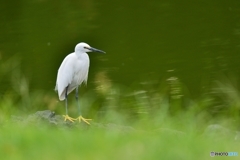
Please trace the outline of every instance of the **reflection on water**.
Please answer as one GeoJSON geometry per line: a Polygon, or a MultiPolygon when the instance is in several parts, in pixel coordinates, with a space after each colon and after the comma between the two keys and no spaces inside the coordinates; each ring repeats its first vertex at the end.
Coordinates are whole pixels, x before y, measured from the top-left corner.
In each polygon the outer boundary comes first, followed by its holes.
{"type": "Polygon", "coordinates": [[[97,93],[104,95],[103,96],[108,94],[109,93],[112,86],[111,80],[109,78],[106,72],[102,71],[100,72],[98,72],[95,76],[95,81],[96,89],[97,93]]]}

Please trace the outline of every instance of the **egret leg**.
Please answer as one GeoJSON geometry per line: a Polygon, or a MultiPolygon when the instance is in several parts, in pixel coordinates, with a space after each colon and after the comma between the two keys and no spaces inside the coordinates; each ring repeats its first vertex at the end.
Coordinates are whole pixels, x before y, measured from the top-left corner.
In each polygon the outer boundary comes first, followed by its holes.
{"type": "Polygon", "coordinates": [[[93,120],[91,119],[86,119],[81,116],[81,113],[79,101],[78,90],[78,86],[76,89],[76,93],[75,98],[76,96],[76,102],[78,107],[78,111],[80,116],[75,119],[76,120],[80,121],[79,122],[83,121],[88,124],[90,125],[91,124],[87,121],[93,120]]]}
{"type": "Polygon", "coordinates": [[[67,96],[68,87],[67,85],[65,95],[65,103],[66,115],[68,115],[68,102],[67,98],[68,94],[67,96]]]}
{"type": "Polygon", "coordinates": [[[66,111],[66,115],[63,115],[64,119],[64,121],[68,120],[72,122],[74,122],[74,118],[69,117],[68,114],[68,103],[67,96],[68,86],[66,87],[65,98],[65,105],[66,111]]]}
{"type": "Polygon", "coordinates": [[[78,91],[78,87],[76,88],[76,92],[75,96],[78,109],[78,112],[80,116],[81,114],[81,113],[79,101],[78,91]]]}

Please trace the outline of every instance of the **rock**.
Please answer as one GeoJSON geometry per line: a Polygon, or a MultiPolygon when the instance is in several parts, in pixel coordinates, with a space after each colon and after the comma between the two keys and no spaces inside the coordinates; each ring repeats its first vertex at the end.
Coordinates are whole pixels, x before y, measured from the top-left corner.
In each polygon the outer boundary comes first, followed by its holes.
{"type": "Polygon", "coordinates": [[[205,136],[209,137],[213,139],[219,139],[224,138],[222,137],[228,138],[232,140],[239,140],[239,132],[236,131],[236,132],[222,126],[218,124],[211,124],[213,125],[209,125],[205,130],[203,134],[203,136],[205,136]]]}
{"type": "MultiPolygon", "coordinates": [[[[37,111],[36,113],[29,115],[26,117],[16,116],[12,116],[10,120],[12,123],[16,123],[20,125],[27,126],[34,126],[38,128],[46,127],[64,129],[74,128],[79,129],[98,129],[122,133],[141,132],[147,132],[134,129],[133,127],[129,126],[120,125],[112,123],[107,123],[107,124],[91,122],[91,126],[85,123],[72,122],[68,121],[65,122],[63,116],[59,115],[56,115],[55,112],[49,110],[45,110],[43,111],[37,111]]],[[[224,137],[228,137],[231,139],[240,141],[240,132],[236,131],[236,132],[230,130],[218,124],[213,124],[206,127],[206,128],[203,134],[203,136],[208,136],[214,139],[224,137]]],[[[187,133],[180,131],[172,129],[166,128],[161,128],[154,130],[150,133],[159,133],[176,136],[177,137],[181,137],[187,135],[187,133]]]]}
{"type": "Polygon", "coordinates": [[[228,129],[218,124],[211,124],[213,125],[209,125],[205,130],[204,133],[205,135],[214,136],[218,135],[221,136],[219,135],[223,136],[227,136],[233,133],[228,129]]]}
{"type": "Polygon", "coordinates": [[[72,123],[73,122],[67,121],[65,123],[63,116],[59,115],[56,115],[55,112],[49,110],[46,110],[42,111],[37,111],[37,112],[26,117],[13,116],[12,115],[11,120],[13,123],[17,123],[23,125],[29,125],[39,127],[47,126],[60,128],[61,129],[71,128],[84,129],[93,128],[121,132],[125,133],[135,131],[135,129],[129,126],[123,126],[111,123],[107,124],[96,123],[92,122],[91,125],[89,125],[85,123],[80,123],[76,122],[72,123]]]}
{"type": "Polygon", "coordinates": [[[77,123],[73,123],[68,121],[66,122],[64,121],[62,116],[54,114],[56,113],[49,110],[45,110],[43,111],[37,111],[37,112],[26,117],[13,116],[11,117],[11,121],[15,123],[19,123],[25,125],[29,125],[42,126],[44,124],[51,125],[49,126],[66,127],[71,127],[75,125],[77,125],[77,123]]]}

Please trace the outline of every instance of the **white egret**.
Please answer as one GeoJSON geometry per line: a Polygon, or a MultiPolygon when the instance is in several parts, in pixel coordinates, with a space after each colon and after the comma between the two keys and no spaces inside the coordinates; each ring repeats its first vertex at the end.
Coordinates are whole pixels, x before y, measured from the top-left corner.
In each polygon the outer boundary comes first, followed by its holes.
{"type": "Polygon", "coordinates": [[[80,110],[80,106],[78,100],[78,87],[83,83],[87,83],[89,67],[90,62],[89,59],[87,52],[96,52],[105,53],[104,51],[91,47],[87,44],[82,42],[76,45],[75,50],[74,52],[66,56],[59,68],[58,71],[56,85],[55,89],[58,93],[58,94],[60,101],[61,101],[65,100],[66,114],[67,115],[63,115],[64,117],[64,121],[68,120],[72,122],[76,121],[74,120],[79,120],[80,123],[82,120],[88,124],[90,124],[88,121],[92,119],[86,119],[82,117],[80,110]],[[75,88],[76,90],[76,96],[77,106],[78,104],[79,117],[75,119],[69,116],[68,115],[68,103],[67,98],[68,94],[72,92],[75,88]]]}

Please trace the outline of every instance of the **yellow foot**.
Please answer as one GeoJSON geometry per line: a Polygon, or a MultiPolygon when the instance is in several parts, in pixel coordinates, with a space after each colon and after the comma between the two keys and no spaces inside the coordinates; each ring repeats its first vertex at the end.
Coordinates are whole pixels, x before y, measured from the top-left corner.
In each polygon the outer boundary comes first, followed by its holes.
{"type": "Polygon", "coordinates": [[[86,119],[81,116],[80,116],[74,120],[79,120],[77,121],[81,122],[81,120],[88,124],[89,125],[91,124],[87,121],[93,120],[91,119],[86,119]]]}
{"type": "Polygon", "coordinates": [[[71,117],[70,117],[67,115],[63,115],[64,119],[64,121],[70,120],[68,121],[74,122],[75,119],[71,117]]]}

